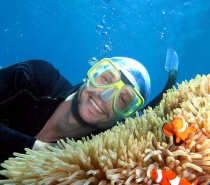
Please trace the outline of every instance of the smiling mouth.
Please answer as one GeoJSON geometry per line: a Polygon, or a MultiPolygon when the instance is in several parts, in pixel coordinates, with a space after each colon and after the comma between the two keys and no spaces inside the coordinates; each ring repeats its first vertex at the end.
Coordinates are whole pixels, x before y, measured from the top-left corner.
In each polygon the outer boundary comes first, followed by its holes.
{"type": "Polygon", "coordinates": [[[90,99],[90,101],[92,104],[96,109],[96,111],[97,109],[99,113],[103,113],[103,112],[96,104],[93,99],[90,99]]]}

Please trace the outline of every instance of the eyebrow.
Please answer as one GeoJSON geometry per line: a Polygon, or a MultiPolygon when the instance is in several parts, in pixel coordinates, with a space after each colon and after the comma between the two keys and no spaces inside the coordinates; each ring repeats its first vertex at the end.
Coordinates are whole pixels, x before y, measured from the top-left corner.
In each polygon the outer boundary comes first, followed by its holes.
{"type": "Polygon", "coordinates": [[[114,78],[116,78],[116,72],[113,71],[115,70],[109,70],[108,73],[114,78]]]}

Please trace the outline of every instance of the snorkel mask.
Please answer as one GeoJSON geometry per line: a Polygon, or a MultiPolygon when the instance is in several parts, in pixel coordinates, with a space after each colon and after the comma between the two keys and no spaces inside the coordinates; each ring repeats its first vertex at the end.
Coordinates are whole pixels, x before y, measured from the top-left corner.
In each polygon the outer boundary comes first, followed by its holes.
{"type": "Polygon", "coordinates": [[[142,107],[145,102],[145,100],[139,91],[134,85],[125,75],[118,67],[115,63],[113,63],[111,59],[105,58],[98,62],[88,71],[87,75],[90,82],[94,87],[103,88],[104,90],[100,95],[101,100],[105,102],[106,103],[112,99],[113,97],[113,108],[114,110],[120,117],[125,118],[131,116],[142,107]]]}

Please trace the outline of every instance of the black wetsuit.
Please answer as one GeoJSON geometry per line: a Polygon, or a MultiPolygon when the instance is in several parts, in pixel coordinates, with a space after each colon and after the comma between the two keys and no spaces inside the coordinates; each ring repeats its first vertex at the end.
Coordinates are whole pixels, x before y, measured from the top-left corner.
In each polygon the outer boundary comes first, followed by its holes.
{"type": "Polygon", "coordinates": [[[17,152],[24,153],[24,147],[32,148],[36,140],[34,137],[39,133],[47,121],[51,116],[60,103],[66,99],[68,95],[78,90],[81,84],[73,87],[71,83],[60,74],[58,70],[53,67],[50,63],[40,60],[32,60],[23,62],[0,69],[0,163],[12,156],[12,152],[17,152]]]}

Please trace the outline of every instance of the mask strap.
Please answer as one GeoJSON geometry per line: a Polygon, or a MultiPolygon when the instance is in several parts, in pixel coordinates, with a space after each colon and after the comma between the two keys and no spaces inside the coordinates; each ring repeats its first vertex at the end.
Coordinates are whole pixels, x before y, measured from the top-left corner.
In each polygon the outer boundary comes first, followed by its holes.
{"type": "Polygon", "coordinates": [[[134,89],[134,86],[131,82],[124,74],[121,70],[120,73],[121,71],[121,80],[125,83],[123,84],[131,85],[134,89]]]}

